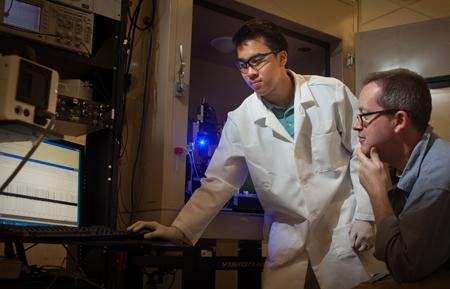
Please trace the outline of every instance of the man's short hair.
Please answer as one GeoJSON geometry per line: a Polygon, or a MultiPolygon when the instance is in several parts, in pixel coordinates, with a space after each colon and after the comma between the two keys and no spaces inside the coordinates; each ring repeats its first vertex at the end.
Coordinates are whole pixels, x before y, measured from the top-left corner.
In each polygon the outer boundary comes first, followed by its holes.
{"type": "Polygon", "coordinates": [[[370,74],[362,81],[364,86],[374,81],[382,90],[381,94],[377,100],[377,104],[386,110],[391,109],[399,109],[406,112],[414,127],[420,131],[425,131],[430,120],[432,105],[431,95],[426,80],[420,75],[407,69],[398,68],[386,71],[376,72],[370,74]]]}
{"type": "Polygon", "coordinates": [[[235,34],[232,39],[233,43],[238,47],[246,41],[255,39],[261,37],[264,39],[264,44],[269,47],[272,51],[277,50],[284,51],[288,52],[289,46],[287,40],[278,26],[271,22],[267,20],[261,19],[252,19],[244,24],[235,34]]]}

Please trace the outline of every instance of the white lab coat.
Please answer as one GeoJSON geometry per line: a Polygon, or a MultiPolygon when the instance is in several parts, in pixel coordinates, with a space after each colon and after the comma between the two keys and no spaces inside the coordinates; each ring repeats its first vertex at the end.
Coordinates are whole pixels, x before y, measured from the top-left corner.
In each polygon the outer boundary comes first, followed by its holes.
{"type": "Polygon", "coordinates": [[[332,78],[297,75],[288,70],[295,80],[295,138],[291,137],[271,111],[266,108],[257,94],[252,94],[235,110],[229,113],[220,142],[212,158],[201,187],[196,191],[172,224],[181,229],[193,245],[200,237],[205,228],[222,207],[236,192],[245,181],[248,168],[261,204],[265,211],[264,235],[268,244],[268,254],[264,270],[264,289],[303,288],[308,258],[322,289],[350,288],[369,278],[359,258],[351,247],[349,233],[354,219],[374,221],[374,217],[368,196],[360,184],[358,177],[359,164],[355,151],[359,147],[358,134],[351,129],[358,110],[357,99],[342,82],[332,78]]]}

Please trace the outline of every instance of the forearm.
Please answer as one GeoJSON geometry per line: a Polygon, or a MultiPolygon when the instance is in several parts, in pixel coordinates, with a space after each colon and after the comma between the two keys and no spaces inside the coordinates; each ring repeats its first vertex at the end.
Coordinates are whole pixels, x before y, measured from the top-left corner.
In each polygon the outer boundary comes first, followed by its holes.
{"type": "Polygon", "coordinates": [[[194,192],[189,200],[180,212],[172,224],[174,226],[180,229],[190,241],[189,244],[195,244],[198,240],[205,229],[227,201],[238,191],[239,187],[234,186],[220,179],[213,177],[209,177],[201,180],[202,186],[194,192]]]}
{"type": "Polygon", "coordinates": [[[373,191],[369,194],[371,205],[372,203],[372,208],[374,213],[376,225],[378,226],[381,222],[384,219],[388,216],[395,215],[390,202],[387,196],[387,192],[383,190],[379,189],[377,191],[373,191]]]}

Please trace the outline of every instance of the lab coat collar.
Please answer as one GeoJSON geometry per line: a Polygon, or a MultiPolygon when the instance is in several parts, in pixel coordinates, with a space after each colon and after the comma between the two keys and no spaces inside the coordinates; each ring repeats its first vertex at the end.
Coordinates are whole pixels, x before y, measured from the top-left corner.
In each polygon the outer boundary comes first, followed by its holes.
{"type": "MultiPolygon", "coordinates": [[[[290,70],[286,69],[288,75],[294,79],[295,86],[294,107],[296,111],[295,122],[295,135],[297,136],[303,122],[305,110],[313,106],[319,106],[311,92],[305,79],[302,75],[296,74],[290,70]]],[[[252,95],[251,108],[252,116],[254,123],[263,127],[269,127],[274,131],[274,135],[287,141],[294,142],[291,136],[287,132],[275,116],[263,103],[260,95],[255,93],[252,95]]]]}
{"type": "MultiPolygon", "coordinates": [[[[297,109],[298,106],[295,101],[299,101],[299,104],[303,107],[304,111],[313,106],[318,106],[316,101],[309,88],[308,84],[306,80],[302,75],[296,74],[290,70],[286,69],[287,73],[293,78],[295,83],[295,88],[294,105],[297,109]]],[[[253,117],[254,121],[259,123],[261,119],[267,117],[269,110],[266,108],[261,99],[261,96],[255,93],[251,96],[258,99],[258,104],[252,102],[252,106],[257,109],[253,110],[253,117]]]]}
{"type": "Polygon", "coordinates": [[[306,110],[313,106],[318,106],[317,102],[316,101],[309,88],[308,84],[306,80],[302,75],[296,74],[289,70],[287,70],[288,74],[290,74],[294,77],[296,90],[295,91],[295,100],[300,100],[300,105],[304,108],[302,109],[306,110]]]}
{"type": "MultiPolygon", "coordinates": [[[[289,71],[294,77],[296,86],[295,97],[295,101],[294,105],[296,110],[294,116],[294,127],[295,131],[294,136],[294,142],[297,148],[301,142],[306,140],[301,140],[299,137],[305,118],[306,114],[306,110],[314,106],[319,107],[310,89],[307,81],[304,77],[300,75],[294,74],[290,71],[289,71]]],[[[308,80],[310,79],[308,76],[308,80]]]]}
{"type": "Polygon", "coordinates": [[[287,141],[293,142],[293,139],[282,125],[273,112],[265,106],[261,99],[261,96],[254,94],[253,102],[251,104],[251,108],[252,118],[254,119],[254,123],[262,127],[270,127],[273,131],[274,137],[287,141]]]}

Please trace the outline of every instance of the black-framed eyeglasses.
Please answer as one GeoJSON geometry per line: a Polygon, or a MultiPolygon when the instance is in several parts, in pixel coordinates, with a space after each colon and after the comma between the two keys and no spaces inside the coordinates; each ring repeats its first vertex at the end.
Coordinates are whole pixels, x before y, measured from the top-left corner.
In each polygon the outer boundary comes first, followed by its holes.
{"type": "Polygon", "coordinates": [[[393,113],[401,110],[399,109],[389,109],[387,110],[383,110],[372,112],[362,114],[358,114],[357,117],[358,122],[359,122],[362,126],[364,122],[363,117],[376,114],[384,114],[393,113]]]}
{"type": "Polygon", "coordinates": [[[268,63],[268,56],[272,54],[280,52],[282,50],[276,50],[266,53],[259,53],[252,56],[246,61],[241,60],[237,60],[235,63],[241,73],[246,73],[248,72],[248,68],[249,66],[256,70],[257,70],[261,69],[264,65],[268,63]]]}

